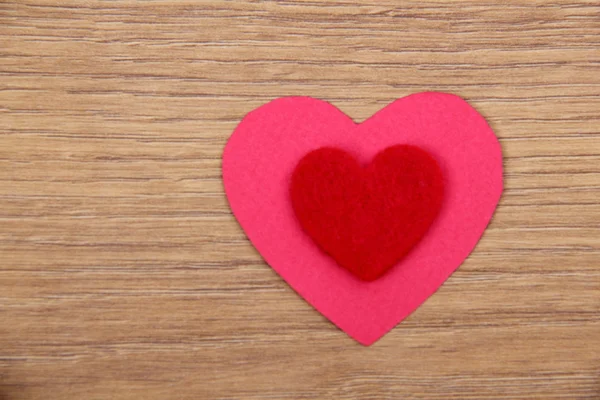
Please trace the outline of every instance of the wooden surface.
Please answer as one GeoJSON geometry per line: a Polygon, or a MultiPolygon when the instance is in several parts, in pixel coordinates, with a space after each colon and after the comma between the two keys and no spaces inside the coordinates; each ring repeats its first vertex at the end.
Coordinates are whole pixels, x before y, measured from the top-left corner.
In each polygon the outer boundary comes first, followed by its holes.
{"type": "Polygon", "coordinates": [[[280,1],[0,1],[0,399],[34,399],[600,399],[600,4],[599,0],[423,1],[294,0],[280,1]],[[355,343],[302,300],[261,260],[230,213],[220,179],[220,157],[227,138],[245,113],[277,96],[306,95],[327,99],[360,122],[397,97],[424,90],[449,91],[465,97],[488,119],[501,141],[505,157],[505,192],[493,221],[475,251],[443,287],[403,323],[369,349],[355,343]]]}

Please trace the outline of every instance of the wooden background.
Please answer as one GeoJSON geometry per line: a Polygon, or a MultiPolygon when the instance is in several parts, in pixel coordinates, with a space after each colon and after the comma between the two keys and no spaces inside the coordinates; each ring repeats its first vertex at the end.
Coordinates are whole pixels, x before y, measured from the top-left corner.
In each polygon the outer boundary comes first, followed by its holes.
{"type": "Polygon", "coordinates": [[[110,1],[0,1],[0,399],[349,399],[600,399],[600,1],[452,0],[110,1]],[[493,221],[473,254],[440,290],[404,322],[369,349],[355,343],[302,300],[261,260],[230,213],[221,182],[220,157],[227,138],[245,113],[277,96],[306,95],[327,99],[360,122],[397,97],[424,90],[448,91],[465,97],[488,119],[501,141],[505,157],[505,192],[493,221]]]}

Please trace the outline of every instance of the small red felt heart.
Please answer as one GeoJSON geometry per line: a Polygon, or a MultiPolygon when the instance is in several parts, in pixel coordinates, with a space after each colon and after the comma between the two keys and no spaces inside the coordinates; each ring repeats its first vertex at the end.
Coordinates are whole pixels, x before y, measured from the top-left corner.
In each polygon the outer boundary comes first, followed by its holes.
{"type": "Polygon", "coordinates": [[[434,158],[423,149],[410,145],[394,145],[378,153],[369,165],[363,166],[351,155],[340,149],[325,147],[310,152],[301,159],[293,172],[290,190],[292,205],[297,218],[304,230],[322,250],[331,256],[337,263],[362,280],[372,281],[380,277],[409,252],[427,231],[439,212],[442,203],[444,188],[442,172],[434,158]]]}

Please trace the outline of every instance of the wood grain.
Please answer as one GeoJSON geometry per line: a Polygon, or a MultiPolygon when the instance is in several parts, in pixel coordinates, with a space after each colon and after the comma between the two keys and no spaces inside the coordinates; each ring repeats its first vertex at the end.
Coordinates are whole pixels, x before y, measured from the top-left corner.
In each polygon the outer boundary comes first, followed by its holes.
{"type": "Polygon", "coordinates": [[[596,0],[419,1],[297,0],[271,1],[107,1],[5,0],[0,2],[0,399],[42,399],[600,399],[600,3],[596,0]],[[360,122],[397,97],[424,90],[448,91],[461,95],[485,115],[500,138],[505,156],[506,190],[493,221],[473,254],[439,291],[403,323],[369,349],[355,343],[304,302],[261,260],[228,210],[220,177],[220,156],[228,136],[247,111],[283,95],[307,95],[327,99],[360,122]]]}

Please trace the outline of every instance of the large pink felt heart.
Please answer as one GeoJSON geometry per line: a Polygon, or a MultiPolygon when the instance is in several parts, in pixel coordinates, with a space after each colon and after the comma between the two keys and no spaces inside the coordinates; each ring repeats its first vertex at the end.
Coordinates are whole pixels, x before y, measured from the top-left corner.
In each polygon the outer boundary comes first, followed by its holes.
{"type": "Polygon", "coordinates": [[[291,97],[277,99],[249,113],[238,126],[226,145],[223,157],[223,177],[226,193],[234,214],[251,241],[270,266],[277,272],[307,301],[345,332],[364,345],[372,344],[405,318],[435,292],[459,266],[474,248],[490,220],[502,193],[502,155],[498,140],[482,116],[461,98],[450,94],[425,92],[398,99],[361,124],[357,124],[329,103],[308,97],[291,97]],[[325,146],[342,148],[365,164],[381,150],[400,143],[415,145],[435,155],[445,179],[445,196],[441,211],[427,233],[408,255],[382,277],[372,282],[361,281],[340,267],[304,233],[294,214],[289,196],[291,174],[300,159],[310,151],[325,146]]]}

